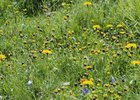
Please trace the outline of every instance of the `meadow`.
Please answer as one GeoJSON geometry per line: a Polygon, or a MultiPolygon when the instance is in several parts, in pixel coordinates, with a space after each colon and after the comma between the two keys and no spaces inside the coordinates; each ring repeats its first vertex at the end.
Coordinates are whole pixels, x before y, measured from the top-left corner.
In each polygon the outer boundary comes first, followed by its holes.
{"type": "Polygon", "coordinates": [[[10,0],[0,0],[0,100],[139,100],[140,96],[140,5],[140,0],[68,0],[10,0]]]}

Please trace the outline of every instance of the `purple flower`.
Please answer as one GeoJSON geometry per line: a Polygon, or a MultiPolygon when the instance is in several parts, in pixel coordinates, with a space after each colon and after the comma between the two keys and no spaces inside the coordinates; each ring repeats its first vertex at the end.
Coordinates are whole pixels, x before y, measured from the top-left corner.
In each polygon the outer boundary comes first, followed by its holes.
{"type": "Polygon", "coordinates": [[[111,78],[110,84],[111,82],[111,84],[115,83],[115,79],[112,75],[111,78]]]}
{"type": "Polygon", "coordinates": [[[89,93],[89,89],[88,88],[84,88],[83,91],[84,96],[85,94],[89,93]]]}

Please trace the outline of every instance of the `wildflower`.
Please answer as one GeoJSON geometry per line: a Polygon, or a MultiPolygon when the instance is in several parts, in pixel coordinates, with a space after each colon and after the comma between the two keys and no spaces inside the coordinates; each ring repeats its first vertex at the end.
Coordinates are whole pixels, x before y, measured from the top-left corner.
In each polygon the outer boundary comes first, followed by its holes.
{"type": "Polygon", "coordinates": [[[109,24],[105,27],[110,28],[114,27],[113,26],[112,24],[109,24]]]}
{"type": "Polygon", "coordinates": [[[93,23],[96,21],[93,19],[90,21],[93,23]]]}
{"type": "Polygon", "coordinates": [[[83,31],[87,31],[88,29],[87,28],[83,28],[83,31]]]}
{"type": "Polygon", "coordinates": [[[68,31],[68,33],[69,35],[74,34],[74,33],[73,29],[72,31],[68,31]]]}
{"type": "Polygon", "coordinates": [[[122,28],[125,27],[121,24],[118,24],[117,27],[118,28],[122,28]]]}
{"type": "Polygon", "coordinates": [[[84,2],[84,6],[91,6],[93,4],[90,2],[84,2]]]}
{"type": "Polygon", "coordinates": [[[102,90],[98,90],[99,93],[103,93],[103,91],[102,90]]]}
{"type": "Polygon", "coordinates": [[[65,19],[63,20],[67,20],[67,16],[62,17],[65,19]]]}
{"type": "Polygon", "coordinates": [[[69,86],[70,84],[70,82],[65,82],[61,84],[64,86],[69,86]]]}
{"type": "Polygon", "coordinates": [[[98,88],[100,85],[99,83],[95,85],[97,85],[98,88]]]}
{"type": "Polygon", "coordinates": [[[110,84],[104,84],[105,87],[110,87],[110,84]]]}
{"type": "Polygon", "coordinates": [[[6,57],[6,56],[2,54],[0,54],[0,61],[1,61],[7,58],[6,57]]]}
{"type": "Polygon", "coordinates": [[[111,94],[115,91],[109,89],[108,92],[108,93],[112,93],[111,94]]]}
{"type": "Polygon", "coordinates": [[[121,96],[117,95],[119,94],[114,94],[114,96],[117,100],[121,100],[121,96]]]}
{"type": "Polygon", "coordinates": [[[44,54],[48,54],[46,55],[51,54],[52,54],[52,51],[50,50],[43,50],[42,53],[44,54]]]}
{"type": "Polygon", "coordinates": [[[112,76],[111,75],[111,79],[110,83],[113,84],[115,83],[115,78],[112,76]]]}
{"type": "Polygon", "coordinates": [[[86,47],[86,46],[79,48],[79,51],[81,51],[87,48],[86,47]]]}
{"type": "Polygon", "coordinates": [[[32,85],[32,81],[30,79],[27,83],[28,86],[31,86],[32,85]]]}
{"type": "Polygon", "coordinates": [[[62,89],[58,88],[54,90],[54,94],[55,92],[56,94],[62,91],[60,90],[62,89]]]}
{"type": "Polygon", "coordinates": [[[64,2],[62,2],[62,6],[66,6],[67,4],[64,2]]]}
{"type": "Polygon", "coordinates": [[[133,38],[134,36],[134,34],[132,32],[130,35],[129,33],[129,38],[133,38]]]}
{"type": "Polygon", "coordinates": [[[83,91],[83,93],[84,95],[89,93],[89,89],[88,88],[84,88],[83,91]]]}
{"type": "Polygon", "coordinates": [[[126,33],[125,31],[120,31],[122,32],[118,32],[123,35],[123,34],[127,34],[126,33]]]}
{"type": "Polygon", "coordinates": [[[83,76],[87,77],[89,74],[90,73],[84,73],[83,76]]]}
{"type": "Polygon", "coordinates": [[[31,51],[29,51],[33,54],[37,53],[37,51],[33,50],[31,51]]]}
{"type": "Polygon", "coordinates": [[[126,92],[130,90],[129,89],[128,87],[124,87],[124,91],[126,92]]]}
{"type": "Polygon", "coordinates": [[[98,94],[94,94],[93,100],[97,100],[98,96],[98,94]]]}
{"type": "Polygon", "coordinates": [[[93,85],[93,79],[92,78],[88,80],[88,79],[81,80],[81,85],[93,85]]]}
{"type": "Polygon", "coordinates": [[[84,69],[92,69],[94,67],[90,66],[84,66],[84,69]]]}
{"type": "Polygon", "coordinates": [[[134,43],[128,43],[126,46],[126,48],[132,48],[136,49],[137,47],[138,46],[134,43]]]}
{"type": "Polygon", "coordinates": [[[96,49],[94,50],[92,50],[91,53],[95,54],[99,54],[100,52],[100,50],[96,49]]]}
{"type": "Polygon", "coordinates": [[[104,94],[103,97],[103,98],[107,98],[108,96],[108,94],[104,94]]]}
{"type": "Polygon", "coordinates": [[[53,72],[60,70],[56,67],[55,66],[52,70],[52,72],[53,72]]]}
{"type": "Polygon", "coordinates": [[[114,40],[117,40],[118,38],[114,36],[112,36],[113,41],[114,40]]]}
{"type": "Polygon", "coordinates": [[[140,60],[138,61],[139,60],[135,61],[131,61],[131,64],[136,65],[140,65],[140,60]]]}
{"type": "Polygon", "coordinates": [[[93,29],[96,30],[100,30],[101,28],[101,26],[99,25],[93,25],[93,29]]]}

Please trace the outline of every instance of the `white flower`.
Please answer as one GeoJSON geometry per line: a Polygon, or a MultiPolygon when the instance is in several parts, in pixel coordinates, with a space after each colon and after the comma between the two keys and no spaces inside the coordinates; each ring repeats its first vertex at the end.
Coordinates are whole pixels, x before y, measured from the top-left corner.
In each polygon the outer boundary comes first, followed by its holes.
{"type": "Polygon", "coordinates": [[[32,85],[32,81],[30,79],[27,83],[28,86],[31,86],[32,85]]]}
{"type": "Polygon", "coordinates": [[[70,84],[70,82],[65,82],[61,84],[64,86],[69,86],[70,84]]]}
{"type": "Polygon", "coordinates": [[[0,100],[3,100],[2,97],[3,96],[0,96],[0,100]]]}

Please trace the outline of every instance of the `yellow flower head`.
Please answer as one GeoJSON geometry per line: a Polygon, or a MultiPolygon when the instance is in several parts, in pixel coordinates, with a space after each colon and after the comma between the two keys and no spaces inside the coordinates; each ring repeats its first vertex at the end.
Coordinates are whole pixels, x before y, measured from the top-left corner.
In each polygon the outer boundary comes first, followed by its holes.
{"type": "Polygon", "coordinates": [[[120,34],[122,34],[122,35],[127,33],[125,31],[121,31],[120,34]]]}
{"type": "Polygon", "coordinates": [[[103,98],[107,98],[108,96],[108,94],[104,94],[103,97],[103,98]]]}
{"type": "Polygon", "coordinates": [[[100,30],[101,28],[101,26],[99,25],[93,25],[93,29],[96,30],[100,30]]]}
{"type": "Polygon", "coordinates": [[[124,47],[128,48],[132,48],[136,49],[137,47],[138,46],[134,43],[129,43],[124,47]]]}
{"type": "Polygon", "coordinates": [[[1,61],[7,58],[6,57],[6,56],[2,54],[0,54],[0,61],[1,61]]]}
{"type": "Polygon", "coordinates": [[[90,2],[84,2],[84,6],[91,6],[93,4],[90,2]]]}
{"type": "Polygon", "coordinates": [[[74,34],[74,33],[73,29],[72,31],[68,31],[68,33],[69,35],[74,34]]]}
{"type": "Polygon", "coordinates": [[[43,50],[42,53],[44,54],[48,54],[46,55],[51,54],[52,54],[52,51],[50,50],[43,50]]]}
{"type": "Polygon", "coordinates": [[[67,16],[62,17],[65,19],[63,20],[67,20],[67,16]]]}
{"type": "Polygon", "coordinates": [[[81,85],[93,85],[93,79],[91,78],[92,79],[87,80],[89,79],[82,79],[81,81],[81,85]]]}
{"type": "Polygon", "coordinates": [[[94,67],[90,66],[84,66],[84,69],[92,69],[94,67]]]}
{"type": "Polygon", "coordinates": [[[136,65],[140,65],[140,60],[138,61],[139,60],[135,61],[131,61],[131,64],[136,65]]]}
{"type": "Polygon", "coordinates": [[[100,50],[96,49],[90,51],[92,52],[90,53],[95,54],[99,54],[100,52],[100,50]]]}
{"type": "Polygon", "coordinates": [[[122,28],[125,27],[121,24],[118,24],[117,27],[118,28],[122,28]]]}
{"type": "Polygon", "coordinates": [[[117,40],[118,38],[114,36],[112,36],[113,41],[114,40],[117,40]]]}
{"type": "Polygon", "coordinates": [[[113,26],[112,24],[109,24],[105,27],[110,28],[114,27],[113,26]]]}

